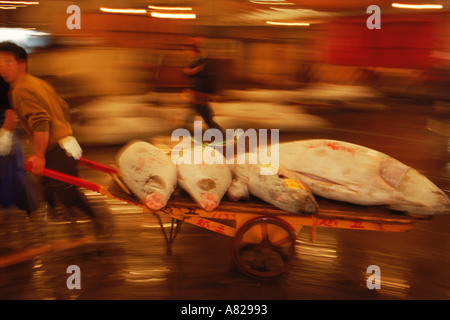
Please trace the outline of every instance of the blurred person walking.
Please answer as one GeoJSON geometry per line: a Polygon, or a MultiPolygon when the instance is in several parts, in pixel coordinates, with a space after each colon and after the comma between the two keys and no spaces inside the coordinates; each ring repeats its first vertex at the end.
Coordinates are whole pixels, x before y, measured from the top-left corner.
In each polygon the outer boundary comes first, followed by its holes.
{"type": "Polygon", "coordinates": [[[188,116],[185,121],[185,125],[189,125],[193,120],[197,112],[201,116],[209,128],[214,128],[220,130],[224,138],[225,136],[225,132],[221,126],[213,119],[213,113],[209,103],[213,98],[216,89],[215,78],[210,62],[202,53],[195,42],[190,42],[184,46],[192,59],[191,65],[183,69],[184,72],[188,77],[193,78],[193,82],[192,89],[187,89],[183,92],[184,96],[190,103],[193,111],[188,116]]]}
{"type": "MultiPolygon", "coordinates": [[[[32,75],[27,71],[28,55],[23,48],[11,42],[1,42],[0,47],[0,74],[10,86],[10,99],[13,107],[24,129],[34,144],[34,154],[26,160],[31,164],[31,171],[37,175],[42,175],[44,168],[49,169],[72,176],[78,177],[77,160],[82,156],[82,150],[73,135],[72,128],[69,121],[69,108],[67,104],[48,83],[32,75]]],[[[43,187],[44,199],[49,208],[55,211],[55,196],[70,210],[77,208],[89,216],[95,223],[96,227],[101,227],[85,196],[76,186],[42,176],[41,182],[43,187]]]]}
{"type": "Polygon", "coordinates": [[[32,177],[28,176],[23,166],[24,159],[20,142],[20,136],[15,129],[15,121],[16,117],[15,112],[11,109],[8,96],[9,86],[0,76],[0,207],[7,209],[14,207],[18,209],[26,211],[28,216],[40,207],[40,203],[32,177]]]}

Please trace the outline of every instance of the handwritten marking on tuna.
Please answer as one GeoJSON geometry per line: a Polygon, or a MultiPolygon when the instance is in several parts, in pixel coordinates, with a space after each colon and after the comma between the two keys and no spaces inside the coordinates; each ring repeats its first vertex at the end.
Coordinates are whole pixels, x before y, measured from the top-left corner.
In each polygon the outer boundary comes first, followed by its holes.
{"type": "Polygon", "coordinates": [[[354,155],[355,151],[355,149],[347,147],[343,145],[336,142],[331,142],[333,143],[327,143],[329,144],[325,145],[333,150],[340,150],[345,151],[353,154],[351,155],[354,155]]]}

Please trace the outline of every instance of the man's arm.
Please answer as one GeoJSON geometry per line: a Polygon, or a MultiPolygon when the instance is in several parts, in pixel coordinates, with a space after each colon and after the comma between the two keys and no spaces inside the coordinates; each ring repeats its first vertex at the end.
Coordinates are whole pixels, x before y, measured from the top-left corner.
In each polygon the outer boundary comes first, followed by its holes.
{"type": "Polygon", "coordinates": [[[32,173],[40,175],[44,171],[46,161],[45,160],[45,155],[48,143],[49,137],[49,131],[35,131],[33,134],[35,151],[34,155],[28,159],[32,164],[32,173]]]}
{"type": "Polygon", "coordinates": [[[13,131],[14,124],[16,115],[15,116],[15,112],[11,109],[7,109],[5,112],[5,120],[3,124],[3,128],[8,131],[11,132],[13,131]]]}
{"type": "Polygon", "coordinates": [[[27,161],[32,163],[32,173],[41,175],[45,167],[45,152],[46,154],[49,138],[49,124],[51,120],[50,116],[46,109],[35,96],[34,91],[28,88],[19,90],[15,90],[15,100],[13,96],[15,110],[24,124],[30,137],[34,143],[34,155],[28,158],[27,161]]]}
{"type": "Polygon", "coordinates": [[[198,65],[194,67],[187,67],[183,69],[185,74],[189,76],[193,76],[197,74],[203,70],[205,65],[205,60],[198,65]]]}

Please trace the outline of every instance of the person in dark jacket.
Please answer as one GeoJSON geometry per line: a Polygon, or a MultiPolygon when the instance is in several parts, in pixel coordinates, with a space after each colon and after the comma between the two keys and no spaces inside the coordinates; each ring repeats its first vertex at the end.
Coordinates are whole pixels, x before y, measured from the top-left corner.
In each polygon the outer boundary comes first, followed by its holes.
{"type": "Polygon", "coordinates": [[[16,116],[14,112],[11,108],[8,96],[9,86],[0,76],[0,207],[7,209],[14,207],[18,209],[26,211],[28,215],[40,208],[40,202],[32,178],[27,175],[23,166],[24,158],[20,143],[20,136],[15,131],[14,125],[16,116]]]}
{"type": "MultiPolygon", "coordinates": [[[[184,46],[192,58],[192,62],[189,67],[184,68],[184,73],[189,77],[193,79],[192,89],[187,89],[185,92],[191,104],[191,108],[202,117],[209,128],[214,128],[220,130],[225,138],[225,132],[221,126],[213,119],[213,113],[209,103],[213,99],[215,92],[215,82],[212,67],[207,58],[203,56],[201,52],[195,43],[189,43],[184,46]]],[[[195,113],[189,116],[186,120],[186,122],[192,119],[195,113]]]]}
{"type": "MultiPolygon", "coordinates": [[[[74,137],[69,119],[70,115],[68,105],[57,93],[51,85],[27,72],[27,53],[22,47],[10,42],[1,42],[0,47],[0,74],[10,86],[10,97],[12,106],[29,138],[34,144],[34,154],[26,160],[31,164],[31,171],[37,175],[42,175],[44,168],[50,169],[58,172],[77,177],[78,175],[77,160],[82,156],[82,150],[74,137]]],[[[96,214],[90,206],[85,196],[77,186],[46,177],[41,178],[44,194],[44,199],[49,206],[54,209],[55,203],[55,196],[60,199],[62,203],[70,209],[77,208],[92,218],[96,218],[96,214]]]]}

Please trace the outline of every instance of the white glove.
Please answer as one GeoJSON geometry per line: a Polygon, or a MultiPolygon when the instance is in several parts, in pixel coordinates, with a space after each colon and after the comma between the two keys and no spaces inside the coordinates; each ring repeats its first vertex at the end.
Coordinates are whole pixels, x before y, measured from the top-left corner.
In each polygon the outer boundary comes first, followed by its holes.
{"type": "Polygon", "coordinates": [[[12,146],[13,142],[13,133],[8,131],[2,127],[0,130],[0,156],[4,156],[9,154],[11,151],[12,146]]]}
{"type": "Polygon", "coordinates": [[[68,136],[64,138],[59,140],[58,142],[61,148],[65,150],[67,155],[72,157],[77,160],[81,159],[82,154],[82,150],[77,141],[73,136],[68,136]]]}

